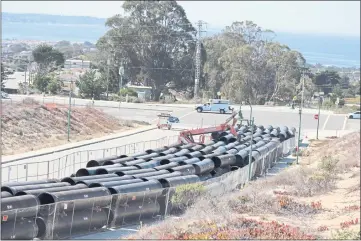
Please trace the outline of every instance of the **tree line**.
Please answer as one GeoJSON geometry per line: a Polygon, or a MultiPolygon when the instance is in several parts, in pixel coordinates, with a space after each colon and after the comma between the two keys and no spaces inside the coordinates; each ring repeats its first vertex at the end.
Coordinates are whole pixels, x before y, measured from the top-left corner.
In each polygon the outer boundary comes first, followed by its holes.
{"type": "MultiPolygon", "coordinates": [[[[153,100],[158,100],[161,94],[167,93],[170,88],[180,91],[188,90],[192,94],[194,84],[197,31],[188,19],[184,10],[176,1],[125,1],[123,5],[124,15],[118,14],[106,20],[106,26],[110,29],[96,43],[97,52],[83,55],[85,59],[92,60],[92,69],[78,80],[76,84],[84,97],[98,97],[107,90],[112,93],[119,93],[120,85],[118,71],[120,66],[124,67],[123,83],[132,82],[140,83],[153,87],[153,100]]],[[[322,91],[326,94],[336,92],[341,96],[351,96],[359,93],[359,85],[350,89],[348,77],[340,77],[336,71],[325,71],[318,73],[312,73],[302,54],[274,40],[276,35],[273,31],[264,29],[251,21],[236,21],[224,29],[221,33],[202,39],[201,49],[202,63],[201,67],[200,90],[211,97],[217,97],[217,92],[221,92],[223,96],[236,102],[246,101],[256,104],[263,104],[267,101],[290,101],[295,96],[300,95],[302,78],[305,82],[305,96],[309,98],[317,91],[322,91]]],[[[37,76],[34,83],[39,90],[56,92],[60,87],[59,82],[52,73],[64,63],[65,58],[73,50],[67,41],[63,41],[55,48],[44,45],[39,46],[33,51],[34,61],[38,64],[37,76]]]]}

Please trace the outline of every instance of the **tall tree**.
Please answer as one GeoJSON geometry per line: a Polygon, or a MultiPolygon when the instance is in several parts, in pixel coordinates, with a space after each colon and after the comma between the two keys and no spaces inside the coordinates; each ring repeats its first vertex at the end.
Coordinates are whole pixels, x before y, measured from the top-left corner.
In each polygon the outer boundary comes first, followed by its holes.
{"type": "Polygon", "coordinates": [[[83,74],[83,75],[78,78],[80,79],[76,81],[76,85],[79,89],[80,94],[84,97],[86,98],[90,98],[99,99],[101,94],[105,91],[106,87],[106,83],[104,83],[103,79],[99,74],[96,70],[88,70],[88,71],[83,74]]]}
{"type": "Polygon", "coordinates": [[[38,67],[38,75],[46,75],[50,72],[54,70],[58,67],[64,64],[65,61],[64,54],[50,46],[45,44],[41,44],[34,49],[32,53],[35,62],[37,63],[38,67]]]}
{"type": "Polygon", "coordinates": [[[106,24],[110,29],[97,43],[98,49],[106,51],[113,50],[115,54],[114,61],[117,66],[113,67],[116,71],[110,71],[117,73],[118,68],[122,62],[127,64],[127,75],[132,82],[137,80],[152,86],[154,93],[153,97],[157,100],[161,92],[166,86],[167,83],[173,82],[184,87],[193,83],[193,59],[195,52],[195,29],[187,18],[184,9],[173,0],[171,1],[125,1],[123,5],[124,12],[124,16],[119,14],[107,20],[106,24]]]}
{"type": "Polygon", "coordinates": [[[330,93],[332,92],[332,88],[340,82],[341,78],[337,72],[335,71],[330,71],[326,70],[319,73],[316,73],[313,80],[315,85],[320,89],[326,94],[330,93]]]}

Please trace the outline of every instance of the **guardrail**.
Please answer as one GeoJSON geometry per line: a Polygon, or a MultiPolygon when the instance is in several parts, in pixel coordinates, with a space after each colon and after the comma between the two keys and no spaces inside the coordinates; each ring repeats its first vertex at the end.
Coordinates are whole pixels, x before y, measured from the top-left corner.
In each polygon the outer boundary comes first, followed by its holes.
{"type": "MultiPolygon", "coordinates": [[[[2,233],[2,239],[31,239],[35,238],[51,240],[60,239],[71,239],[77,237],[96,233],[109,230],[111,228],[125,228],[131,225],[136,225],[150,223],[164,219],[173,214],[180,207],[179,198],[175,199],[173,195],[182,195],[178,191],[177,187],[142,192],[130,193],[93,198],[87,198],[62,202],[58,202],[46,205],[23,209],[18,209],[2,212],[2,229],[11,230],[10,232],[2,233]]],[[[225,174],[219,177],[210,179],[201,183],[205,188],[202,192],[185,195],[183,201],[186,203],[193,201],[201,195],[207,198],[213,198],[235,189],[248,182],[248,165],[240,169],[225,174]]],[[[252,163],[252,177],[257,177],[267,175],[267,171],[278,162],[280,158],[287,154],[294,148],[295,138],[292,138],[280,144],[272,150],[267,153],[260,159],[252,163]]]]}
{"type": "Polygon", "coordinates": [[[168,145],[177,141],[178,136],[171,136],[153,140],[133,143],[110,148],[79,151],[77,151],[52,160],[46,161],[17,164],[8,165],[4,164],[2,166],[2,182],[13,181],[27,181],[52,178],[58,178],[70,175],[80,168],[85,167],[85,165],[89,160],[107,157],[114,155],[132,154],[133,153],[168,145]]]}

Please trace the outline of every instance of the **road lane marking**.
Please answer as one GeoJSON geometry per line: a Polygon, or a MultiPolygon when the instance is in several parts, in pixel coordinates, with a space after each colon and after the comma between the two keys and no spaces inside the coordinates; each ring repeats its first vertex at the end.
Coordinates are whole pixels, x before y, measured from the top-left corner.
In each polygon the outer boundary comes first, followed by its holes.
{"type": "Polygon", "coordinates": [[[345,121],[344,119],[342,130],[345,130],[348,118],[346,117],[345,116],[345,121]]]}
{"type": "Polygon", "coordinates": [[[330,117],[330,115],[329,113],[326,119],[322,128],[322,130],[325,130],[325,128],[327,124],[330,117]]]}

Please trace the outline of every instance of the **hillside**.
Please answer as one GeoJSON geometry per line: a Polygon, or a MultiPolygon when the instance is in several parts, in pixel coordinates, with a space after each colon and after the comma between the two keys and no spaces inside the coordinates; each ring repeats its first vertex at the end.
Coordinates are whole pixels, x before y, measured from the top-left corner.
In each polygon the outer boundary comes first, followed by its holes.
{"type": "MultiPolygon", "coordinates": [[[[1,129],[2,133],[2,141],[1,145],[2,151],[2,155],[6,155],[15,154],[68,143],[67,140],[67,107],[58,105],[54,108],[48,108],[39,104],[16,104],[2,103],[1,129]]],[[[71,141],[74,142],[98,137],[139,127],[148,124],[134,121],[126,121],[120,120],[108,115],[101,111],[93,108],[75,107],[72,108],[71,125],[71,141]]]]}

